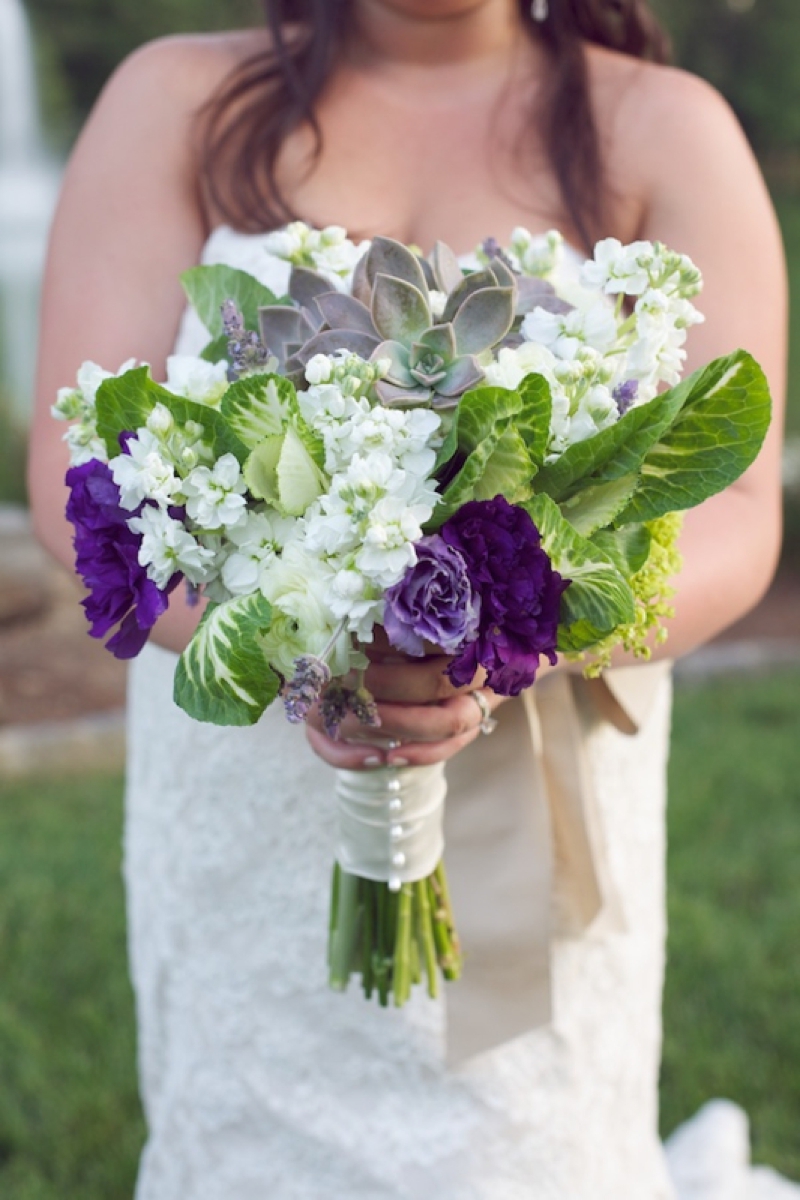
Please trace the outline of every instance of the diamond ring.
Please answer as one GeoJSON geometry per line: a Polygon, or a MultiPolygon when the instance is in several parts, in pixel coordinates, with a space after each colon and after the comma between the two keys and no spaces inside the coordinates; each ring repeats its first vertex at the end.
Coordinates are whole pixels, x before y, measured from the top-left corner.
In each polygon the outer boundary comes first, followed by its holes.
{"type": "Polygon", "coordinates": [[[479,728],[482,734],[489,735],[497,728],[498,722],[492,715],[491,709],[487,700],[483,692],[478,689],[470,691],[469,695],[476,703],[480,711],[481,717],[479,728]]]}

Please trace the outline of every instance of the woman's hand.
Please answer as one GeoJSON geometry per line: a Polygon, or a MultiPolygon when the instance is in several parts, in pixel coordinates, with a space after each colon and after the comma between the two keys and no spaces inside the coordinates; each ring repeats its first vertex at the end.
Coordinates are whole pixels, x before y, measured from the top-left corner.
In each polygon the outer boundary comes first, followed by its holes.
{"type": "Polygon", "coordinates": [[[307,736],[314,751],[332,766],[350,769],[367,769],[385,765],[428,765],[450,759],[479,735],[485,715],[481,703],[472,693],[479,690],[487,712],[494,711],[505,699],[484,685],[484,673],[480,672],[467,687],[455,688],[445,673],[449,658],[431,648],[431,654],[423,658],[410,658],[397,652],[388,643],[382,631],[376,631],[376,643],[365,648],[371,661],[364,681],[377,702],[381,723],[380,729],[366,728],[349,715],[344,721],[337,742],[326,736],[318,712],[313,712],[307,724],[307,736]]]}

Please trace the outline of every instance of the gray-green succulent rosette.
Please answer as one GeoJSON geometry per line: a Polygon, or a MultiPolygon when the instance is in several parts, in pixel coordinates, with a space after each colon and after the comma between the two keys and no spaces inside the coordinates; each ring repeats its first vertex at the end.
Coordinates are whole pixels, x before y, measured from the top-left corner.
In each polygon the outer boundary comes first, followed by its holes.
{"type": "MultiPolygon", "coordinates": [[[[378,711],[364,683],[365,651],[380,624],[394,646],[413,657],[433,644],[446,652],[453,683],[466,686],[481,667],[495,692],[514,696],[534,682],[541,658],[584,657],[587,672],[601,671],[617,644],[642,657],[666,634],[681,512],[732,484],[755,459],[768,427],[771,401],[762,371],[746,351],[738,351],[681,380],[688,328],[702,319],[692,302],[702,283],[691,261],[657,243],[604,240],[581,266],[555,233],[536,238],[519,228],[505,248],[489,238],[466,263],[440,243],[429,258],[388,238],[355,244],[337,226],[318,231],[298,222],[263,238],[263,262],[286,281],[279,296],[262,279],[227,266],[197,266],[183,280],[195,321],[202,321],[209,342],[200,357],[173,356],[162,385],[144,364],[126,363],[115,376],[88,362],[58,398],[54,415],[69,422],[68,508],[91,633],[121,659],[138,655],[178,585],[205,607],[196,632],[176,665],[175,702],[195,719],[225,725],[253,724],[279,696],[291,721],[303,721],[316,704],[334,738],[348,713],[375,727],[378,711]]],[[[339,989],[357,972],[367,994],[401,1004],[422,977],[435,996],[440,975],[458,977],[460,955],[441,857],[442,770],[337,772],[341,836],[336,852],[330,940],[330,982],[339,989]]]]}

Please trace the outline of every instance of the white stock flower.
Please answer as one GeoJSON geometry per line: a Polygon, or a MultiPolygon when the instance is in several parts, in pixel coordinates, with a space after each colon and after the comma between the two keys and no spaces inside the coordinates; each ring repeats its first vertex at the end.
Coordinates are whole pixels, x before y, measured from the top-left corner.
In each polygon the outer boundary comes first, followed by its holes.
{"type": "Polygon", "coordinates": [[[316,385],[325,384],[330,380],[333,368],[331,360],[327,355],[321,353],[313,356],[306,365],[305,370],[305,378],[310,385],[316,385]]]}
{"type": "Polygon", "coordinates": [[[290,223],[283,228],[267,234],[263,240],[264,249],[270,254],[276,257],[290,261],[303,252],[310,229],[304,222],[297,221],[290,223]]]}
{"type": "Polygon", "coordinates": [[[584,286],[601,290],[608,294],[624,293],[630,295],[639,295],[650,286],[650,269],[655,256],[655,250],[652,243],[645,241],[637,241],[624,246],[617,238],[608,238],[596,243],[593,258],[584,264],[581,271],[581,281],[584,286]]]}
{"type": "Polygon", "coordinates": [[[188,532],[180,521],[173,518],[163,509],[148,504],[139,516],[127,520],[128,527],[134,532],[143,535],[138,557],[139,564],[145,567],[149,578],[161,589],[165,588],[174,574],[180,571],[194,585],[202,584],[213,572],[214,550],[202,546],[193,535],[188,532]]]}
{"type": "Polygon", "coordinates": [[[382,589],[370,584],[363,574],[350,565],[340,569],[332,580],[328,600],[332,612],[340,620],[346,619],[349,632],[354,633],[360,642],[372,642],[374,625],[382,620],[384,608],[383,593],[382,589]]]}
{"type": "Polygon", "coordinates": [[[173,393],[196,402],[214,407],[218,405],[227,388],[227,360],[223,359],[213,364],[202,359],[191,355],[172,355],[167,360],[167,377],[166,388],[173,393]]]}
{"type": "Polygon", "coordinates": [[[182,489],[181,481],[175,473],[173,464],[164,458],[164,448],[159,439],[146,427],[141,427],[135,437],[126,439],[126,452],[112,459],[108,464],[115,482],[120,490],[120,505],[127,510],[134,510],[145,500],[152,500],[162,508],[171,505],[182,489]]]}
{"type": "MultiPolygon", "coordinates": [[[[77,372],[77,386],[73,388],[62,388],[58,390],[56,402],[51,408],[51,414],[57,419],[69,422],[77,422],[64,432],[63,439],[69,448],[70,466],[82,465],[93,458],[105,462],[109,459],[104,441],[98,437],[96,426],[96,396],[101,383],[114,376],[93,362],[85,361],[77,372]]],[[[136,365],[136,359],[130,359],[120,366],[118,374],[122,374],[136,365]]]]}
{"type": "Polygon", "coordinates": [[[557,231],[553,230],[541,235],[533,236],[525,227],[517,227],[512,231],[509,257],[514,265],[525,275],[545,278],[554,272],[559,264],[562,252],[563,236],[557,231]]]}
{"type": "Polygon", "coordinates": [[[518,348],[504,347],[499,350],[496,361],[486,365],[484,369],[487,383],[515,390],[528,374],[542,374],[552,385],[555,381],[554,367],[557,360],[551,350],[536,341],[523,342],[518,348]]]}
{"type": "MultiPolygon", "coordinates": [[[[113,373],[107,371],[92,361],[85,361],[77,373],[77,385],[84,398],[91,406],[95,405],[97,392],[101,384],[107,379],[115,377],[113,373]]],[[[122,364],[116,373],[117,377],[125,373],[136,365],[136,358],[131,358],[122,364]]]]}
{"type": "Polygon", "coordinates": [[[294,533],[298,524],[295,519],[272,514],[250,511],[242,523],[230,529],[227,536],[229,551],[221,567],[220,573],[223,584],[231,595],[247,595],[261,589],[266,572],[294,533]]]}
{"type": "Polygon", "coordinates": [[[363,401],[352,406],[348,420],[340,423],[330,423],[323,431],[326,453],[326,468],[330,474],[346,469],[355,454],[364,455],[374,451],[383,452],[404,469],[420,476],[427,476],[434,468],[436,455],[429,443],[440,427],[441,419],[436,413],[422,409],[403,410],[368,404],[363,401]]]}
{"type": "Polygon", "coordinates": [[[238,462],[232,454],[224,454],[211,468],[200,466],[191,471],[183,482],[183,491],[187,498],[186,505],[188,515],[202,528],[215,529],[221,526],[231,527],[245,521],[245,504],[244,493],[246,488],[238,462]]]}
{"type": "Polygon", "coordinates": [[[613,311],[605,301],[601,300],[583,309],[575,308],[564,314],[555,314],[538,307],[524,317],[521,329],[524,339],[543,345],[558,357],[567,360],[574,359],[584,345],[603,354],[611,349],[617,338],[617,322],[613,311]]]}
{"type": "Polygon", "coordinates": [[[70,466],[82,465],[93,459],[103,462],[107,462],[107,454],[105,442],[97,436],[93,426],[81,423],[69,427],[66,431],[63,438],[68,447],[70,466]]]}
{"type": "Polygon", "coordinates": [[[324,432],[327,427],[342,422],[346,415],[352,413],[358,405],[352,397],[346,397],[339,386],[335,383],[320,382],[311,386],[308,390],[297,394],[299,408],[303,417],[310,426],[320,432],[324,432]]]}
{"type": "Polygon", "coordinates": [[[409,504],[403,499],[396,496],[386,496],[377,503],[370,513],[362,545],[355,558],[355,566],[379,587],[387,588],[398,582],[407,568],[416,562],[415,542],[422,536],[422,526],[431,516],[432,508],[424,504],[409,504]]]}

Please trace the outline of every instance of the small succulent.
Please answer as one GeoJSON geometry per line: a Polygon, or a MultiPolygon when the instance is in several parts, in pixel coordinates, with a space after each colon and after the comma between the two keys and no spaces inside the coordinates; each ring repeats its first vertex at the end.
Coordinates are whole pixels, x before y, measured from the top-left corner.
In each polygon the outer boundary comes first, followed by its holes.
{"type": "Polygon", "coordinates": [[[290,295],[295,307],[275,306],[260,309],[261,338],[278,360],[278,369],[296,383],[302,383],[305,366],[314,355],[345,350],[386,366],[383,376],[375,386],[378,398],[386,405],[432,404],[436,408],[454,408],[462,394],[485,378],[476,356],[502,342],[514,324],[518,297],[516,276],[502,260],[490,261],[485,268],[465,276],[453,252],[440,242],[427,262],[393,239],[376,238],[355,271],[352,296],[331,290],[329,281],[308,268],[294,268],[290,282],[290,295]]]}

